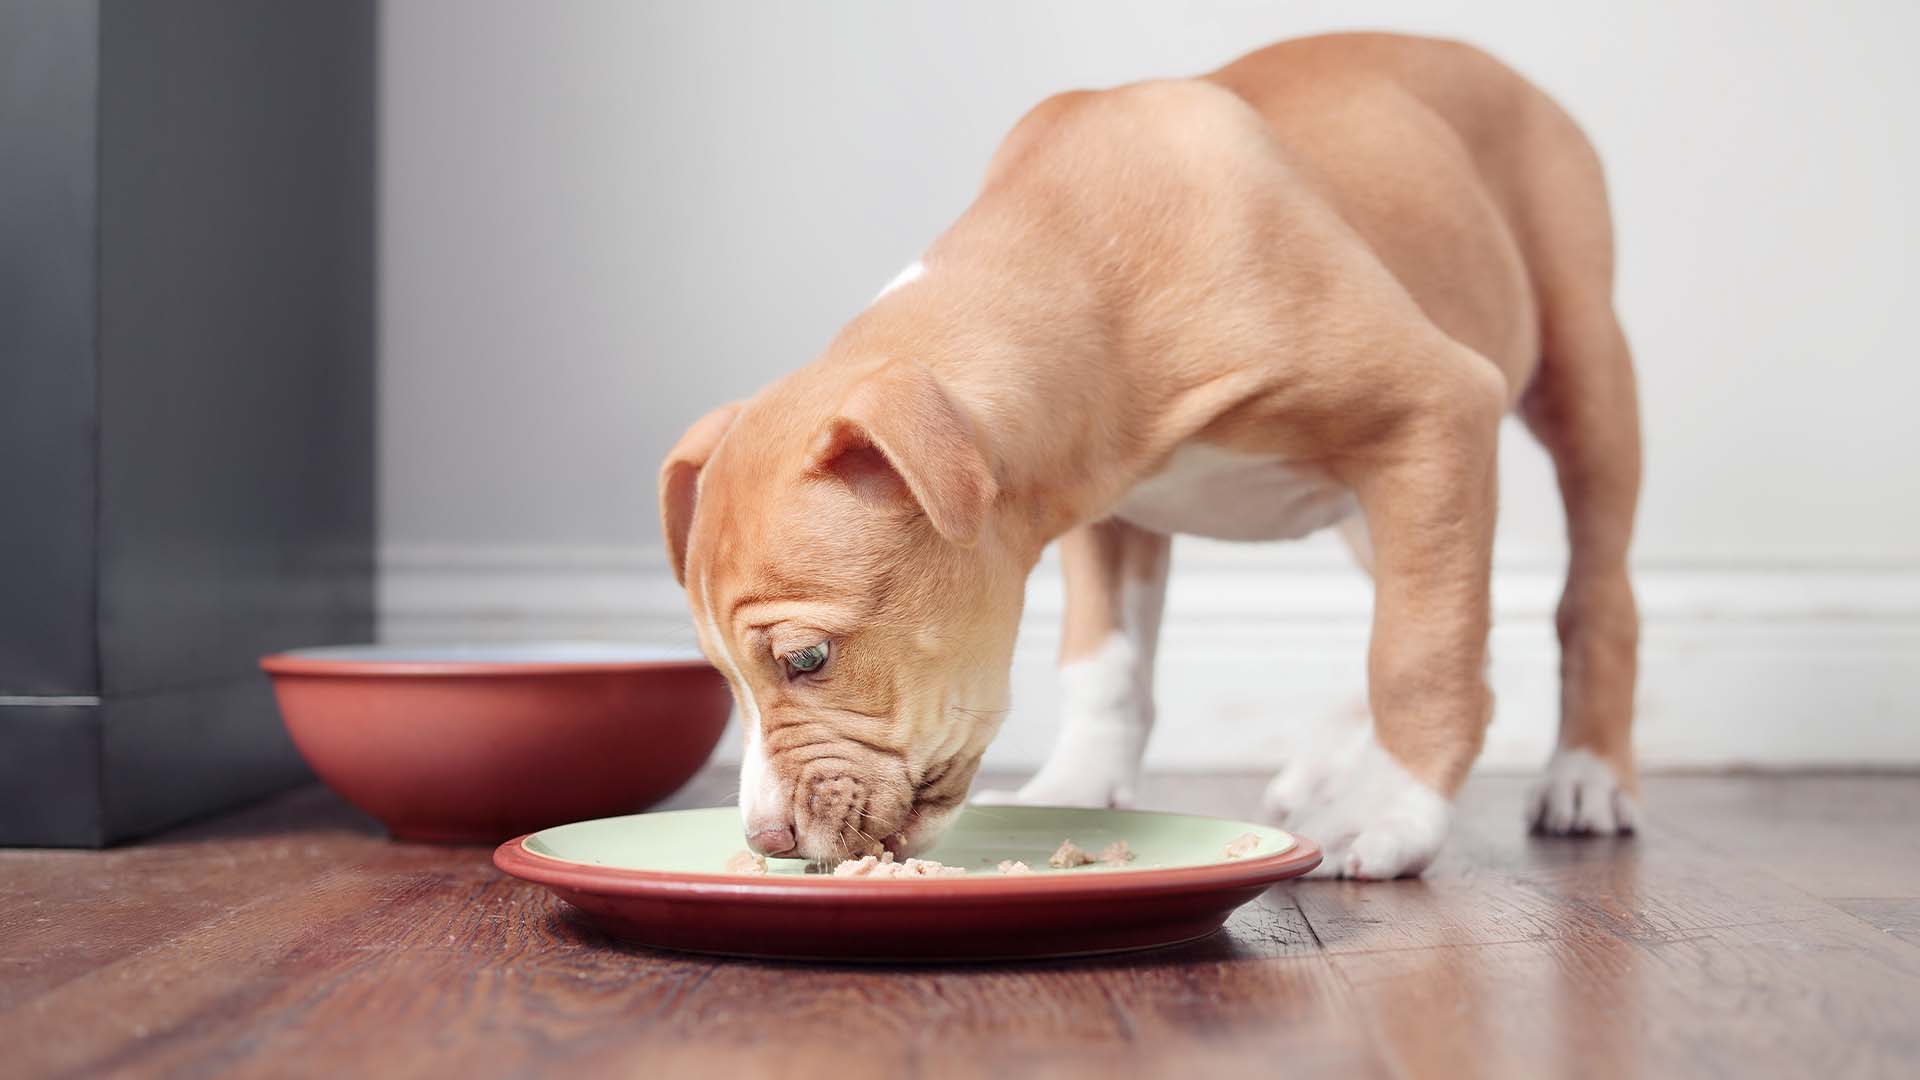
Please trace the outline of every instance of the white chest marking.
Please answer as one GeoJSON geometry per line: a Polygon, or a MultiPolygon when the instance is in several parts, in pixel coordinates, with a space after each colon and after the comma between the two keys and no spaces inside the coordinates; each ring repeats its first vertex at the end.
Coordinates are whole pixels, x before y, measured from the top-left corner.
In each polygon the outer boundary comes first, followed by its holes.
{"type": "Polygon", "coordinates": [[[766,815],[780,804],[777,784],[770,782],[768,764],[762,741],[761,715],[750,685],[735,662],[717,620],[708,583],[702,581],[701,595],[705,627],[721,665],[722,671],[737,692],[741,723],[745,731],[745,749],[741,763],[740,804],[743,820],[749,822],[766,815]]]}
{"type": "Polygon", "coordinates": [[[1318,467],[1293,465],[1270,458],[1192,442],[1176,449],[1163,469],[1138,483],[1122,500],[1114,514],[1142,527],[1165,533],[1182,533],[1236,541],[1298,539],[1343,520],[1358,509],[1353,494],[1318,467]]]}
{"type": "Polygon", "coordinates": [[[875,301],[889,293],[918,279],[925,274],[925,267],[922,261],[917,260],[905,268],[888,283],[882,289],[876,296],[875,301]]]}

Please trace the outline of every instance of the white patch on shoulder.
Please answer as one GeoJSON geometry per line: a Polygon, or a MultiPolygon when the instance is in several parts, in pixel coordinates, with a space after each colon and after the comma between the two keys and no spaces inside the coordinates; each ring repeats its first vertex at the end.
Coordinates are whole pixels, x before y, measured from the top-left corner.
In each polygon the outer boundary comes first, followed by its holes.
{"type": "Polygon", "coordinates": [[[1291,464],[1269,456],[1242,453],[1202,443],[1188,443],[1177,448],[1162,469],[1139,482],[1121,501],[1113,513],[1144,528],[1165,533],[1182,533],[1236,541],[1297,539],[1334,524],[1356,512],[1357,502],[1351,492],[1319,467],[1291,464]]]}
{"type": "Polygon", "coordinates": [[[703,579],[701,593],[705,627],[722,671],[737,694],[741,723],[745,733],[745,749],[742,757],[739,802],[743,823],[751,822],[756,816],[766,816],[765,809],[781,805],[776,782],[771,779],[763,744],[761,715],[750,687],[733,659],[714,612],[710,589],[703,579]]]}
{"type": "Polygon", "coordinates": [[[1636,830],[1641,815],[1632,795],[1622,787],[1611,766],[1588,750],[1556,749],[1546,768],[1544,777],[1531,791],[1527,801],[1528,821],[1535,830],[1554,835],[1612,835],[1630,833],[1636,830]]]}
{"type": "Polygon", "coordinates": [[[876,301],[897,289],[913,282],[924,276],[926,269],[922,261],[917,260],[904,269],[885,285],[875,297],[876,301]]]}
{"type": "Polygon", "coordinates": [[[1321,844],[1325,857],[1313,875],[1378,880],[1418,875],[1438,853],[1451,822],[1451,802],[1407,771],[1377,744],[1370,724],[1336,724],[1318,732],[1269,785],[1265,799],[1266,811],[1286,828],[1321,844]]]}

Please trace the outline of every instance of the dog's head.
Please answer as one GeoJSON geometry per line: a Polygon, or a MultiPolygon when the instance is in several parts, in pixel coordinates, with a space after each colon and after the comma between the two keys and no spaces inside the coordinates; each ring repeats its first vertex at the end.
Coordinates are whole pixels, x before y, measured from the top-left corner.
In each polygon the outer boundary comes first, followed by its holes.
{"type": "Polygon", "coordinates": [[[686,591],[702,649],[731,682],[745,731],[740,802],[749,845],[765,854],[832,860],[887,848],[906,855],[929,846],[962,804],[984,749],[1000,724],[1026,568],[995,530],[996,482],[974,424],[923,364],[898,360],[856,372],[814,366],[791,375],[747,403],[723,407],[696,422],[668,455],[660,479],[662,518],[670,558],[686,591]]]}

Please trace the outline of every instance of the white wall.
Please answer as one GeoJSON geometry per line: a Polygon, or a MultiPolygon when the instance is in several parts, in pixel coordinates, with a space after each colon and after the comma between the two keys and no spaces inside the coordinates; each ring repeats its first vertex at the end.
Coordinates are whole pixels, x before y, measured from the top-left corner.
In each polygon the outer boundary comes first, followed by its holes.
{"type": "MultiPolygon", "coordinates": [[[[1454,35],[1490,48],[1557,95],[1586,126],[1608,164],[1620,227],[1620,303],[1640,358],[1649,464],[1636,559],[1647,617],[1643,750],[1657,764],[1920,761],[1912,718],[1920,686],[1920,439],[1913,419],[1920,365],[1897,320],[1920,305],[1912,257],[1920,237],[1908,194],[1920,188],[1920,72],[1910,59],[1920,5],[1691,4],[1151,3],[521,4],[391,0],[383,19],[382,446],[385,632],[393,638],[604,634],[692,639],[659,556],[652,481],[659,458],[692,418],[804,361],[967,202],[992,145],[1024,108],[1054,90],[1205,70],[1272,39],[1335,28],[1386,27],[1454,35]]],[[[1274,758],[1294,724],[1358,692],[1367,594],[1329,543],[1286,547],[1180,546],[1163,661],[1165,727],[1152,752],[1163,766],[1274,758]]],[[[1502,701],[1487,760],[1516,765],[1542,755],[1553,730],[1552,647],[1546,628],[1563,543],[1546,460],[1516,425],[1506,446],[1495,683],[1502,701]]],[[[1033,762],[1050,739],[1048,663],[1058,587],[1042,569],[1016,675],[1018,708],[994,756],[1001,765],[1033,762]]]]}

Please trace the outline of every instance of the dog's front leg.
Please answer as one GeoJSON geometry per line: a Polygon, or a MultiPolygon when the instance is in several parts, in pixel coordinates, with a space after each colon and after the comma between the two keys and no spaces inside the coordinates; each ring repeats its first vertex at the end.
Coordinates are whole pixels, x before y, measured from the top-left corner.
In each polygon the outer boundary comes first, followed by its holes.
{"type": "Polygon", "coordinates": [[[1170,538],[1113,518],[1071,531],[1059,540],[1066,597],[1060,671],[1063,700],[1063,724],[1053,751],[1040,771],[1016,793],[982,792],[980,802],[1011,801],[1040,805],[1123,807],[1133,802],[1142,758],[1154,718],[1153,666],[1168,573],[1170,538]]]}
{"type": "Polygon", "coordinates": [[[1268,789],[1268,805],[1289,827],[1320,842],[1326,851],[1322,874],[1375,880],[1418,874],[1436,855],[1450,823],[1451,799],[1479,751],[1492,705],[1484,674],[1489,623],[1491,551],[1496,509],[1496,444],[1503,399],[1497,387],[1466,379],[1458,400],[1410,423],[1350,475],[1371,539],[1375,601],[1368,669],[1371,723],[1295,758],[1268,789]]]}

